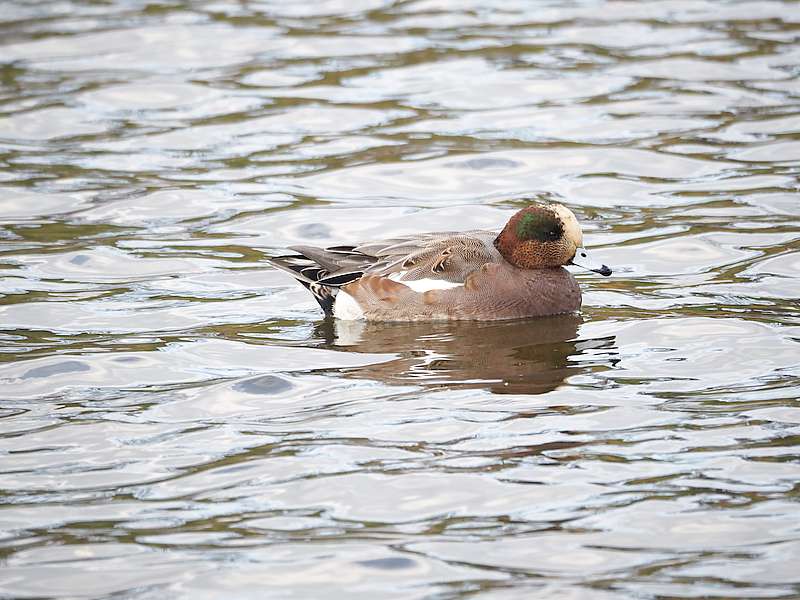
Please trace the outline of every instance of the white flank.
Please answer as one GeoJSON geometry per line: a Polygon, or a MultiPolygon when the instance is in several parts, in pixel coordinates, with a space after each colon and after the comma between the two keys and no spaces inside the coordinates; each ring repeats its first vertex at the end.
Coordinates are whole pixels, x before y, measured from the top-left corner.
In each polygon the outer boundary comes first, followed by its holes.
{"type": "Polygon", "coordinates": [[[348,294],[344,290],[340,290],[336,297],[334,304],[334,317],[339,319],[348,320],[356,320],[364,318],[364,312],[354,298],[348,294]]]}

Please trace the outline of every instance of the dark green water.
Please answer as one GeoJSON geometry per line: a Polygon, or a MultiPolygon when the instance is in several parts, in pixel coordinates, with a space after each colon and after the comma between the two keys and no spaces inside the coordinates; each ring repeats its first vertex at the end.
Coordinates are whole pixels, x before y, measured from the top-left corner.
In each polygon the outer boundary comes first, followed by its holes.
{"type": "Polygon", "coordinates": [[[797,2],[420,0],[3,2],[0,16],[0,598],[454,598],[604,600],[636,598],[796,598],[800,596],[800,305],[800,79],[800,6],[797,2]],[[595,256],[616,269],[611,279],[581,273],[585,307],[581,316],[498,324],[371,325],[322,322],[312,296],[263,261],[292,243],[327,245],[425,230],[497,228],[528,198],[557,199],[576,211],[595,256]]]}

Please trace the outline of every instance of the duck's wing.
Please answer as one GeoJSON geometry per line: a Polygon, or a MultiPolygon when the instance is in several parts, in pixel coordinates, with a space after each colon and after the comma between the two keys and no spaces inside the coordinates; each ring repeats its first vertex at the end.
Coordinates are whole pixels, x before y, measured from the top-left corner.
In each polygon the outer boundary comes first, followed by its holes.
{"type": "Polygon", "coordinates": [[[413,281],[425,279],[441,280],[456,283],[463,283],[468,275],[488,263],[502,262],[502,257],[492,244],[497,233],[485,231],[469,231],[456,233],[433,233],[410,236],[377,242],[369,242],[355,247],[354,251],[370,256],[375,257],[375,261],[363,272],[375,275],[389,276],[396,281],[413,281]]]}

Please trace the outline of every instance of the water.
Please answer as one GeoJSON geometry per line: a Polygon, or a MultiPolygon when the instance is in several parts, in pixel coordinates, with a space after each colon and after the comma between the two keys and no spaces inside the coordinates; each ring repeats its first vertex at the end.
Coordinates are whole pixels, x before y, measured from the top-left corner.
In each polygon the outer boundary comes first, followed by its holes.
{"type": "Polygon", "coordinates": [[[38,2],[5,0],[0,8],[0,340],[0,561],[0,596],[8,598],[566,598],[800,598],[800,385],[799,324],[800,11],[796,2],[578,2],[325,0],[302,2],[38,2]],[[585,305],[581,315],[512,323],[383,325],[323,322],[311,296],[263,260],[292,243],[323,245],[436,229],[497,228],[530,198],[561,200],[576,211],[596,258],[616,269],[611,278],[579,273],[585,305]]]}

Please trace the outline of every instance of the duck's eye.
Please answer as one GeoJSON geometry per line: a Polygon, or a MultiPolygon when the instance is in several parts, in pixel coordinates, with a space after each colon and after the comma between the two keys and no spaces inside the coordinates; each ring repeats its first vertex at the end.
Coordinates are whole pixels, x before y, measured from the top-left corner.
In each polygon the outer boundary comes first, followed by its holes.
{"type": "Polygon", "coordinates": [[[552,230],[548,232],[548,236],[552,239],[558,239],[559,235],[558,231],[552,230]]]}

